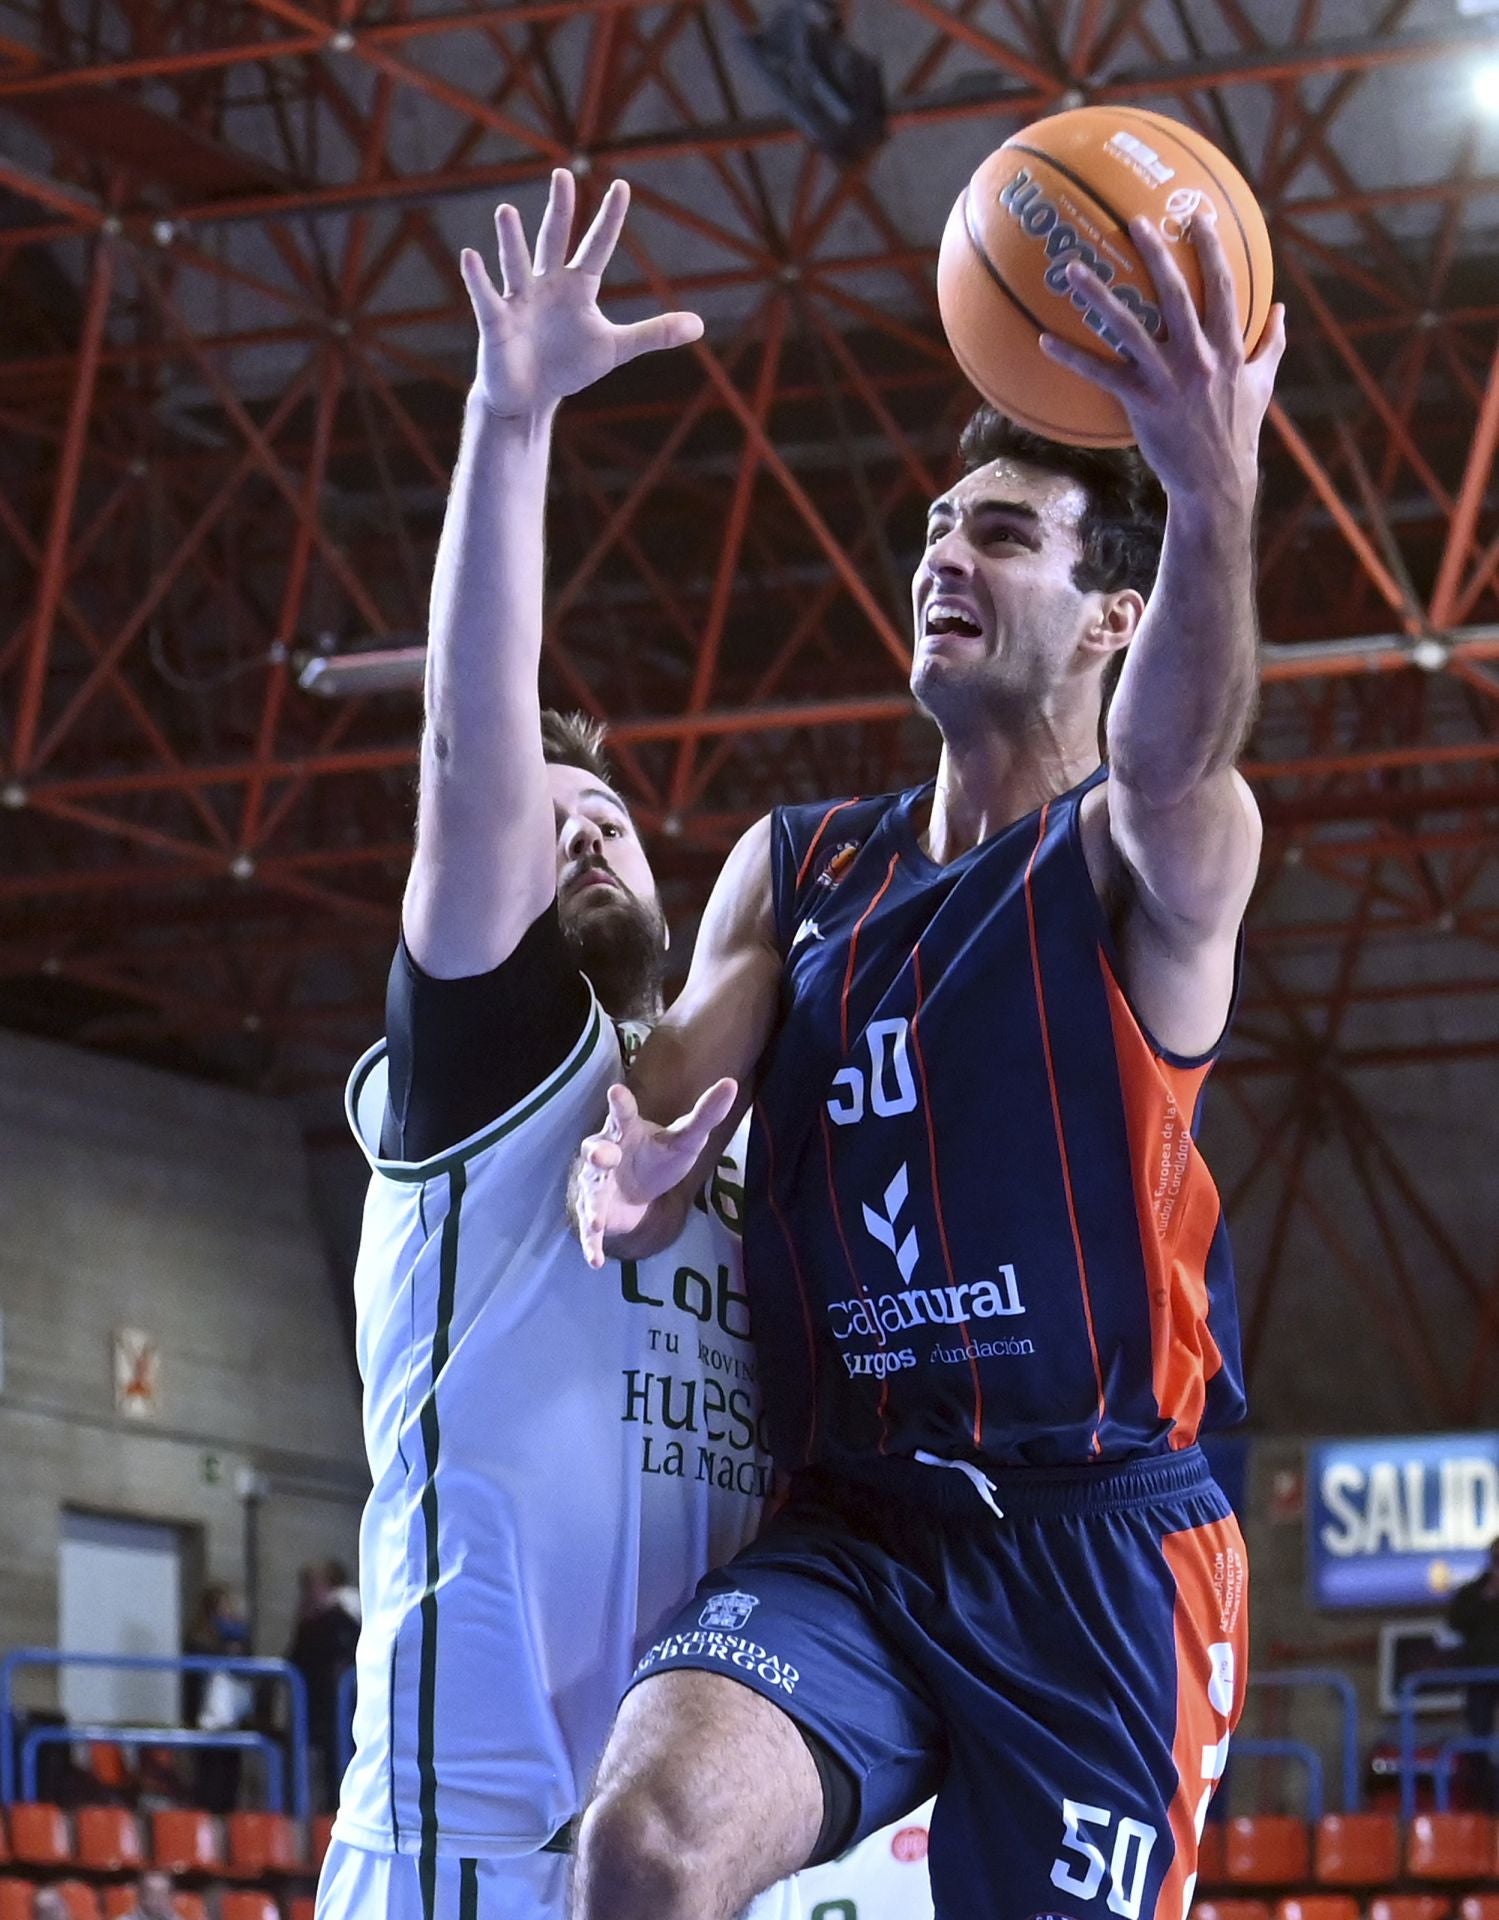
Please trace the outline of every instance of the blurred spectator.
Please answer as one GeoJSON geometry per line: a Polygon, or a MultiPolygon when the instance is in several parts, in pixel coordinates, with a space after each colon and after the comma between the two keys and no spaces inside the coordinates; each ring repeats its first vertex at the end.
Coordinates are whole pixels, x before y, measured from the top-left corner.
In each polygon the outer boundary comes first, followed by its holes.
{"type": "MultiPolygon", "coordinates": [[[[239,1727],[250,1714],[254,1693],[244,1678],[223,1672],[187,1672],[183,1684],[184,1723],[207,1732],[225,1732],[239,1727]]],[[[185,1651],[192,1654],[245,1656],[251,1651],[243,1604],[234,1587],[216,1582],[205,1588],[185,1642],[185,1651]]],[[[193,1755],[194,1799],[207,1811],[222,1814],[231,1811],[237,1803],[243,1754],[235,1749],[204,1749],[193,1755]]]]}
{"type": "Polygon", "coordinates": [[[310,1745],[312,1749],[312,1791],[316,1810],[326,1812],[336,1809],[340,1774],[340,1751],[350,1733],[339,1712],[339,1681],[353,1664],[359,1631],[359,1599],[344,1563],[328,1559],[301,1568],[298,1622],[287,1658],[301,1673],[307,1688],[310,1745]]]}
{"type": "Polygon", "coordinates": [[[147,1870],[141,1874],[136,1886],[134,1906],[123,1916],[123,1920],[177,1920],[173,1897],[173,1883],[169,1874],[160,1870],[147,1870]]]}
{"type": "MultiPolygon", "coordinates": [[[[1448,1623],[1461,1638],[1463,1666],[1499,1668],[1499,1535],[1490,1543],[1488,1568],[1455,1592],[1448,1608],[1448,1623]]],[[[1465,1691],[1465,1719],[1468,1732],[1476,1737],[1492,1738],[1499,1704],[1499,1679],[1470,1683],[1465,1691]]],[[[1495,1769],[1488,1755],[1475,1755],[1470,1773],[1477,1805],[1495,1807],[1495,1769]]]]}
{"type": "Polygon", "coordinates": [[[40,1887],[34,1893],[32,1905],[33,1920],[70,1920],[69,1911],[64,1893],[54,1887],[40,1887]]]}

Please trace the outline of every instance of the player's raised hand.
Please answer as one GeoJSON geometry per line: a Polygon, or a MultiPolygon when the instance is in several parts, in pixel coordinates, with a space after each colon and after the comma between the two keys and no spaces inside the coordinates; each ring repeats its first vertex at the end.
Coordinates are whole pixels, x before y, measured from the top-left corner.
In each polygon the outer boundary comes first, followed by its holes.
{"type": "Polygon", "coordinates": [[[537,233],[534,255],[528,248],[519,212],[505,203],[495,213],[501,292],[497,290],[478,252],[464,248],[459,267],[474,309],[480,336],[475,392],[495,415],[507,418],[542,412],[644,353],[686,344],[702,336],[702,321],[691,312],[669,312],[623,326],[607,320],[597,305],[600,282],[618,242],[629,202],[629,187],[618,179],[609,186],[591,226],[569,258],[577,188],[571,173],[561,168],[552,173],[548,202],[537,233]]]}
{"type": "Polygon", "coordinates": [[[1214,220],[1197,215],[1189,237],[1198,255],[1203,281],[1203,313],[1199,318],[1186,280],[1166,239],[1148,219],[1131,220],[1130,232],[1151,275],[1166,331],[1155,339],[1137,317],[1111,294],[1098,275],[1078,261],[1068,265],[1068,283],[1108,318],[1110,329],[1124,350],[1108,359],[1046,334],[1041,341],[1044,353],[1113,394],[1125,409],[1142,455],[1171,495],[1210,502],[1230,491],[1241,508],[1252,513],[1258,478],[1258,442],[1285,344],[1284,307],[1272,306],[1259,346],[1248,355],[1240,332],[1231,271],[1214,220]]]}
{"type": "Polygon", "coordinates": [[[716,1127],[729,1115],[737,1093],[737,1082],[727,1077],[712,1084],[698,1099],[691,1111],[666,1127],[644,1119],[630,1090],[618,1083],[608,1091],[609,1116],[603,1130],[583,1141],[574,1187],[573,1204],[580,1244],[590,1265],[596,1269],[605,1262],[605,1240],[626,1236],[641,1225],[652,1205],[688,1177],[716,1127]]]}

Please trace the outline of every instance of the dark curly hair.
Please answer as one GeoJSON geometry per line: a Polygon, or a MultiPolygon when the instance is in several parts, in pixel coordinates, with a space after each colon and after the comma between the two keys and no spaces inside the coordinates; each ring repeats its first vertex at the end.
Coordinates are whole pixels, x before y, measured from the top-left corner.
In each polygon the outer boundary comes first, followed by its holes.
{"type": "MultiPolygon", "coordinates": [[[[1073,571],[1073,583],[1084,591],[1114,592],[1131,587],[1147,598],[1157,577],[1165,529],[1167,500],[1160,484],[1135,447],[1095,448],[1058,443],[1022,426],[985,403],[971,417],[960,435],[959,450],[965,474],[1003,457],[1078,481],[1087,499],[1078,523],[1080,555],[1073,571]]],[[[1122,650],[1112,656],[1103,674],[1099,748],[1104,745],[1104,725],[1125,657],[1122,650]]]]}

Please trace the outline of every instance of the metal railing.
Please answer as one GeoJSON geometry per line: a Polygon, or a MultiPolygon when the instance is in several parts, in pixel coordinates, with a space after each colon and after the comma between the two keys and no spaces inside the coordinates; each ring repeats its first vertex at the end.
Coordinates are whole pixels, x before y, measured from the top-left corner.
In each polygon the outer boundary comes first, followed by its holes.
{"type": "Polygon", "coordinates": [[[1229,1753],[1230,1766],[1245,1758],[1292,1760],[1306,1769],[1306,1820],[1314,1826],[1321,1819],[1325,1808],[1324,1770],[1321,1755],[1307,1742],[1289,1739],[1278,1739],[1235,1736],[1230,1742],[1229,1753]]]}
{"type": "MultiPolygon", "coordinates": [[[[1285,1691],[1311,1689],[1333,1692],[1340,1702],[1341,1812],[1357,1812],[1361,1803],[1359,1707],[1356,1690],[1346,1675],[1334,1669],[1280,1670],[1250,1675],[1248,1685],[1256,1689],[1285,1691]]],[[[1242,1751],[1246,1742],[1236,1737],[1230,1751],[1242,1751]]]]}
{"type": "Polygon", "coordinates": [[[1458,1756],[1465,1753],[1484,1753],[1492,1766],[1499,1770],[1499,1735],[1477,1736],[1453,1736],[1444,1741],[1438,1749],[1433,1764],[1435,1810],[1442,1812],[1451,1811],[1452,1775],[1458,1756]]]}
{"type": "MultiPolygon", "coordinates": [[[[75,1653],[39,1648],[21,1648],[0,1658],[0,1801],[9,1802],[16,1798],[16,1761],[14,1675],[23,1668],[81,1667],[119,1671],[218,1673],[281,1684],[287,1688],[289,1711],[287,1735],[291,1772],[291,1813],[305,1819],[310,1810],[309,1734],[306,1684],[300,1672],[284,1659],[191,1654],[176,1656],[75,1653]]],[[[194,1730],[149,1729],[145,1745],[207,1745],[209,1740],[194,1730]],[[169,1738],[169,1732],[186,1733],[188,1738],[169,1738]]],[[[71,1726],[42,1730],[59,1741],[95,1738],[71,1726]]],[[[247,1745],[270,1737],[248,1734],[234,1742],[216,1738],[212,1744],[247,1745]]],[[[143,1730],[130,1728],[138,1743],[143,1730]]]]}
{"type": "Polygon", "coordinates": [[[285,1766],[278,1741],[270,1735],[244,1730],[212,1733],[200,1730],[127,1727],[104,1723],[75,1723],[32,1728],[24,1735],[21,1748],[21,1788],[23,1800],[34,1801],[38,1793],[39,1749],[45,1745],[68,1745],[80,1741],[95,1744],[203,1749],[231,1749],[259,1752],[265,1765],[267,1810],[278,1813],[285,1812],[285,1766]]]}
{"type": "MultiPolygon", "coordinates": [[[[1425,1689],[1450,1690],[1455,1687],[1486,1684],[1499,1688],[1499,1666],[1483,1667],[1437,1667],[1410,1674],[1401,1681],[1396,1696],[1399,1721],[1399,1768],[1401,1819],[1407,1823],[1415,1816],[1417,1793],[1416,1732],[1416,1696],[1425,1689]]],[[[1441,1756],[1439,1752],[1437,1766],[1437,1792],[1442,1792],[1441,1756]]],[[[1456,1751],[1462,1750],[1463,1742],[1447,1742],[1456,1751]]]]}

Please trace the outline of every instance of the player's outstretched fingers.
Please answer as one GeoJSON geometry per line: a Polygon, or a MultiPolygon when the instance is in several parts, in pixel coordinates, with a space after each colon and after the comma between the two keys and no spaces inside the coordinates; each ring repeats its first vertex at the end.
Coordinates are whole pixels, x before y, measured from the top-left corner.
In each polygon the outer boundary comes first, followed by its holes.
{"type": "Polygon", "coordinates": [[[552,171],[548,199],[538,230],[534,254],[534,270],[538,275],[559,272],[566,263],[576,203],[576,180],[569,169],[560,167],[552,171]]]}
{"type": "Polygon", "coordinates": [[[627,183],[617,178],[608,187],[592,222],[577,248],[569,264],[572,270],[598,276],[604,273],[615,250],[628,208],[630,195],[627,183]]]}
{"type": "Polygon", "coordinates": [[[1043,333],[1039,338],[1040,349],[1045,356],[1113,395],[1122,402],[1143,391],[1138,372],[1132,361],[1113,357],[1108,359],[1054,335],[1043,333]]]}
{"type": "Polygon", "coordinates": [[[667,1131],[673,1140],[685,1146],[693,1142],[693,1155],[701,1151],[712,1131],[725,1119],[732,1108],[738,1089],[735,1079],[726,1077],[710,1085],[698,1099],[689,1113],[673,1123],[667,1131]]]}
{"type": "MultiPolygon", "coordinates": [[[[1211,286],[1212,246],[1217,245],[1217,263],[1227,284],[1227,299],[1231,308],[1234,298],[1231,276],[1215,230],[1208,243],[1197,248],[1206,294],[1204,317],[1199,319],[1189,287],[1175,253],[1158,228],[1148,217],[1140,216],[1130,222],[1129,231],[1147,267],[1168,340],[1182,345],[1205,333],[1217,344],[1222,344],[1208,320],[1221,325],[1221,315],[1214,310],[1214,291],[1211,286]]],[[[1233,327],[1228,330],[1232,344],[1233,327]]]]}
{"type": "Polygon", "coordinates": [[[603,1244],[604,1229],[600,1195],[601,1178],[585,1164],[579,1167],[575,1188],[575,1216],[580,1247],[589,1266],[597,1270],[604,1262],[603,1244]]]}
{"type": "Polygon", "coordinates": [[[608,1117],[604,1131],[604,1138],[620,1139],[625,1131],[639,1116],[638,1104],[627,1086],[622,1083],[613,1083],[607,1093],[608,1117]]]}
{"type": "Polygon", "coordinates": [[[1283,304],[1277,302],[1272,306],[1259,342],[1250,360],[1251,365],[1264,368],[1273,376],[1286,349],[1286,312],[1283,304]]]}
{"type": "Polygon", "coordinates": [[[505,296],[516,296],[528,286],[532,278],[532,264],[520,215],[517,209],[509,203],[503,203],[496,208],[495,219],[497,250],[505,296]]]}
{"type": "Polygon", "coordinates": [[[497,319],[500,313],[501,299],[478,252],[471,248],[463,248],[459,256],[459,270],[469,296],[476,318],[481,328],[497,319]]]}
{"type": "Polygon", "coordinates": [[[1203,281],[1203,329],[1209,340],[1224,354],[1242,351],[1244,343],[1238,312],[1235,282],[1216,217],[1204,217],[1201,211],[1191,221],[1190,238],[1197,252],[1203,281]]]}
{"type": "Polygon", "coordinates": [[[616,327],[614,337],[618,365],[623,364],[647,353],[666,350],[690,344],[703,337],[704,325],[700,316],[688,310],[677,310],[616,327]]]}

